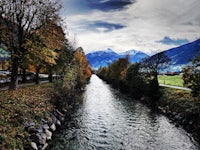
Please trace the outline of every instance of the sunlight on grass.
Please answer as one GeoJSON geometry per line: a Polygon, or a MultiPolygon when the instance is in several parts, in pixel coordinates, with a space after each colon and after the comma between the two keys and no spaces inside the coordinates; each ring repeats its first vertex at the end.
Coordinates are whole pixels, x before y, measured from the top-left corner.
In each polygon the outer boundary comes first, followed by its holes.
{"type": "Polygon", "coordinates": [[[181,75],[169,76],[163,75],[159,75],[158,78],[159,83],[162,84],[171,85],[183,87],[183,80],[181,75]]]}

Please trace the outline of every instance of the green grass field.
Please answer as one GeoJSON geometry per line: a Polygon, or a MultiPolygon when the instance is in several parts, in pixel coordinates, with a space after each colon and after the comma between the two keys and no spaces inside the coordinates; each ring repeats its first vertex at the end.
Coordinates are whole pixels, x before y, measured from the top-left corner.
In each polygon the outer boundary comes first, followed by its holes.
{"type": "Polygon", "coordinates": [[[183,87],[183,80],[181,75],[169,76],[163,75],[159,75],[158,78],[159,83],[162,84],[171,85],[183,87]]]}

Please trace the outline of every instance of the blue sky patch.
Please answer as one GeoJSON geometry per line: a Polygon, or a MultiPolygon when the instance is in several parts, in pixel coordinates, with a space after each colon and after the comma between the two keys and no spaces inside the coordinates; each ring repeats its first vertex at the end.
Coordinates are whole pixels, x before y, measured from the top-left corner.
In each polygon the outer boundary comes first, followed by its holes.
{"type": "Polygon", "coordinates": [[[127,0],[115,0],[101,1],[97,0],[99,1],[90,0],[89,6],[91,9],[95,9],[103,11],[108,11],[119,10],[123,9],[127,6],[132,4],[135,1],[127,0]]]}
{"type": "Polygon", "coordinates": [[[87,13],[91,11],[92,10],[98,10],[106,12],[111,11],[117,10],[121,10],[125,8],[127,6],[133,4],[135,0],[71,0],[65,1],[67,0],[62,0],[63,4],[66,9],[64,9],[62,10],[62,14],[72,14],[87,13]]]}
{"type": "Polygon", "coordinates": [[[126,27],[126,26],[119,24],[110,23],[106,22],[98,21],[96,22],[95,22],[88,24],[89,29],[94,31],[99,32],[99,29],[102,29],[103,32],[110,32],[114,30],[118,30],[126,27]]]}
{"type": "Polygon", "coordinates": [[[189,41],[188,39],[173,39],[168,36],[166,36],[161,40],[156,42],[161,43],[167,45],[182,45],[190,42],[189,41]]]}

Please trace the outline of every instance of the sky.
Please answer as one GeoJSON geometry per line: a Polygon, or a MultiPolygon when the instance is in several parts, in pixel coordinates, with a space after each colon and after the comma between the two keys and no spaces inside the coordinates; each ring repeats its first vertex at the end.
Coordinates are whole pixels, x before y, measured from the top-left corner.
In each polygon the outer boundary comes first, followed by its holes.
{"type": "Polygon", "coordinates": [[[110,48],[116,52],[122,52],[133,49],[142,51],[148,54],[152,54],[175,47],[188,43],[200,38],[200,0],[62,0],[64,6],[61,13],[64,20],[67,25],[68,36],[72,41],[76,38],[77,46],[83,47],[85,53],[98,50],[105,50],[110,48]]]}

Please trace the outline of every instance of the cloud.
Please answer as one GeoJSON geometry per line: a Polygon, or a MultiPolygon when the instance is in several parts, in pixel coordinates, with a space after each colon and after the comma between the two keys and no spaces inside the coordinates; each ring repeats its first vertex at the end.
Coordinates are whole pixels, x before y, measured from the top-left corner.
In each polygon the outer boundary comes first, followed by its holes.
{"type": "MultiPolygon", "coordinates": [[[[141,50],[149,54],[150,54],[156,51],[161,51],[166,50],[175,46],[176,45],[168,44],[162,42],[163,38],[167,35],[172,40],[184,40],[193,41],[200,38],[200,13],[199,15],[200,1],[198,0],[189,0],[191,1],[179,0],[176,1],[172,0],[138,0],[137,2],[124,6],[123,9],[109,9],[113,11],[103,11],[103,9],[89,8],[84,3],[83,8],[87,8],[87,11],[82,11],[81,9],[79,13],[69,14],[62,14],[65,16],[65,20],[68,25],[68,30],[72,33],[76,33],[79,45],[83,47],[86,53],[92,50],[104,49],[111,48],[117,52],[119,52],[132,49],[141,50]],[[116,26],[119,25],[119,28],[116,26]]],[[[99,1],[99,5],[104,2],[105,3],[110,1],[99,1]]]]}
{"type": "Polygon", "coordinates": [[[168,45],[178,45],[176,46],[181,45],[188,43],[190,41],[187,39],[173,39],[167,36],[166,36],[161,40],[156,42],[168,45]]]}

